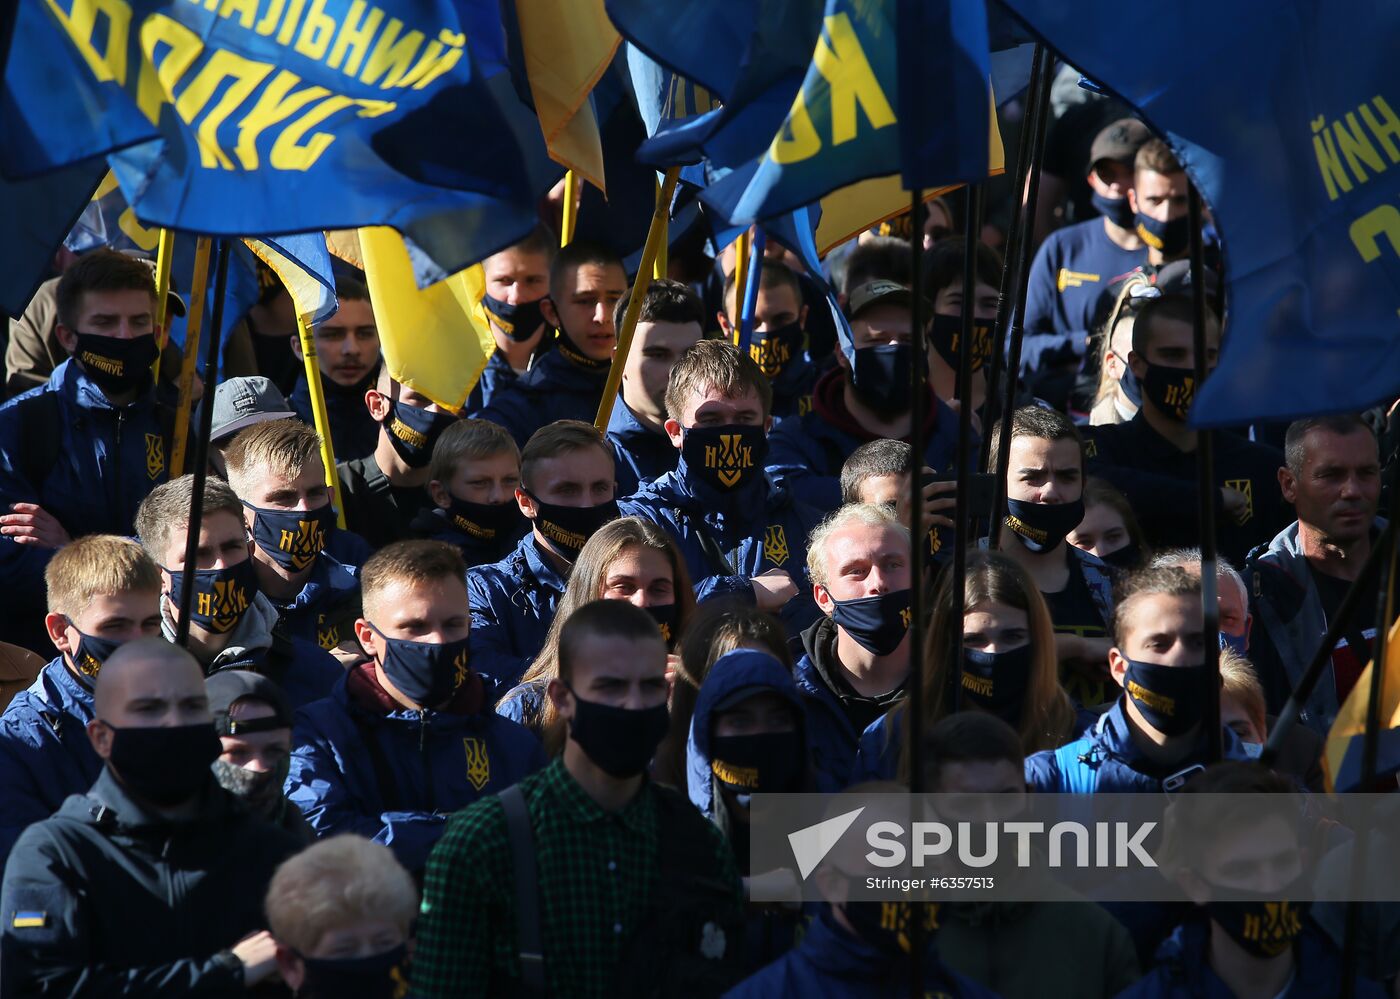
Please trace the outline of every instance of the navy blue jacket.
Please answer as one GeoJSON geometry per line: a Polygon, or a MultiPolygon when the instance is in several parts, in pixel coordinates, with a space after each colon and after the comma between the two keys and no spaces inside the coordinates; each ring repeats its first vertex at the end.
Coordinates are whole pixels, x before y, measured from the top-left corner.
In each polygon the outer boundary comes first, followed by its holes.
{"type": "MultiPolygon", "coordinates": [[[[1163,779],[1195,764],[1205,765],[1208,750],[1203,732],[1198,746],[1188,757],[1165,771],[1153,766],[1132,741],[1125,711],[1124,696],[1120,697],[1081,738],[1057,749],[1039,752],[1027,758],[1025,765],[1026,780],[1032,791],[1049,793],[1144,792],[1161,791],[1163,779]]],[[[1223,728],[1223,759],[1242,760],[1250,757],[1243,744],[1231,729],[1223,728]]]]}
{"type": "Polygon", "coordinates": [[[804,416],[812,409],[812,397],[818,374],[817,366],[804,355],[792,359],[775,378],[769,379],[772,392],[772,403],[771,412],[775,421],[804,416]]]}
{"type": "Polygon", "coordinates": [[[61,656],[48,663],[28,689],[17,694],[0,717],[0,868],[24,828],[55,813],[69,795],[85,793],[103,767],[84,730],[94,716],[93,695],[66,666],[61,656]]]}
{"type": "Polygon", "coordinates": [[[553,349],[539,357],[531,369],[514,383],[497,392],[477,416],[497,423],[506,428],[522,449],[534,431],[548,424],[563,419],[576,419],[590,424],[595,420],[608,375],[608,366],[589,367],[585,358],[582,362],[571,360],[571,356],[580,357],[562,336],[553,349]]]}
{"type": "MultiPolygon", "coordinates": [[[[909,975],[907,965],[859,939],[835,923],[827,907],[813,922],[799,945],[725,994],[728,999],[757,999],[827,997],[834,999],[901,999],[909,994],[909,975]]],[[[946,967],[938,958],[932,941],[924,963],[925,999],[996,999],[996,994],[946,967]]]]}
{"type": "MultiPolygon", "coordinates": [[[[412,521],[411,528],[415,537],[440,541],[458,547],[468,569],[498,561],[510,552],[530,529],[530,522],[522,516],[514,529],[508,532],[498,532],[501,536],[489,539],[485,539],[469,534],[451,521],[447,510],[434,506],[420,510],[412,521]]],[[[506,501],[514,506],[515,500],[506,501]]]]}
{"type": "Polygon", "coordinates": [[[276,866],[303,846],[295,836],[254,816],[209,776],[193,819],[175,822],[147,812],[105,769],[87,793],[68,798],[56,815],[29,828],[16,844],[6,868],[0,900],[0,994],[9,997],[44,995],[123,997],[138,999],[241,996],[246,994],[242,965],[225,951],[242,938],[267,926],[262,902],[276,866]]]}
{"type": "MultiPolygon", "coordinates": [[[[1211,969],[1208,962],[1209,923],[1203,919],[1194,919],[1177,928],[1158,950],[1155,964],[1142,979],[1118,995],[1117,999],[1235,999],[1235,994],[1211,969]]],[[[1342,975],[1342,956],[1328,938],[1309,920],[1294,947],[1295,966],[1293,980],[1277,999],[1308,999],[1336,995],[1342,975]]],[[[1356,999],[1382,999],[1387,994],[1377,983],[1358,975],[1356,999]]]]}
{"type": "Polygon", "coordinates": [[[343,565],[358,569],[375,551],[364,538],[352,531],[337,527],[327,532],[325,546],[323,550],[343,565]]]}
{"type": "MultiPolygon", "coordinates": [[[[813,389],[811,411],[800,417],[783,419],[772,431],[769,440],[768,469],[779,474],[808,502],[824,511],[834,510],[841,502],[839,475],[846,458],[861,445],[877,438],[861,428],[848,413],[842,395],[847,377],[840,368],[828,372],[819,379],[813,389]]],[[[958,430],[958,416],[930,391],[928,398],[929,418],[925,433],[925,463],[937,471],[948,471],[955,467],[958,430]]]]}
{"type": "Polygon", "coordinates": [[[290,638],[312,643],[327,651],[333,649],[342,641],[352,637],[354,620],[360,615],[360,587],[357,568],[344,565],[324,550],[318,557],[307,581],[296,596],[284,604],[269,600],[278,611],[280,630],[290,638]]]}
{"type": "Polygon", "coordinates": [[[291,768],[286,784],[286,796],[298,807],[319,838],[351,831],[389,846],[408,870],[420,872],[451,814],[482,797],[498,793],[546,763],[542,747],[531,732],[483,707],[473,712],[408,710],[391,701],[374,679],[373,666],[365,662],[340,679],[330,696],[296,712],[291,768]]]}
{"type": "Polygon", "coordinates": [[[655,432],[641,423],[619,395],[612,410],[606,438],[614,457],[617,497],[630,497],[641,487],[676,469],[680,454],[666,434],[655,432]]]}
{"type": "MultiPolygon", "coordinates": [[[[366,457],[377,447],[380,425],[370,414],[365,401],[365,392],[376,385],[380,368],[376,368],[356,385],[345,387],[324,376],[321,381],[324,392],[334,454],[337,462],[366,457]]],[[[303,368],[288,400],[291,408],[303,422],[310,426],[315,426],[308,382],[303,368]]]]}
{"type": "Polygon", "coordinates": [[[495,399],[498,394],[516,382],[519,377],[501,352],[494,351],[489,357],[480,377],[469,395],[463,410],[465,416],[474,418],[495,399]]]}
{"type": "Polygon", "coordinates": [[[664,528],[676,542],[684,556],[698,602],[720,596],[736,596],[750,602],[754,600],[751,578],[777,567],[788,571],[799,591],[778,613],[791,639],[821,616],[813,600],[806,565],[807,538],[822,518],[821,512],[796,498],[795,493],[770,477],[758,477],[726,497],[688,478],[683,460],[676,470],[647,485],[633,497],[620,503],[621,514],[650,520],[664,528]],[[702,538],[708,536],[717,547],[708,555],[702,538]]]}
{"type": "MultiPolygon", "coordinates": [[[[134,402],[118,410],[70,359],[57,366],[46,384],[8,401],[0,410],[0,507],[6,511],[16,502],[37,503],[58,520],[72,538],[93,533],[132,535],[136,507],[155,486],[167,481],[167,428],[157,405],[155,391],[149,389],[134,402]],[[41,436],[25,414],[34,412],[25,402],[38,394],[55,394],[60,424],[52,430],[59,444],[56,453],[25,460],[27,452],[41,436]]],[[[43,654],[50,648],[41,626],[45,612],[43,572],[54,550],[19,543],[0,535],[0,591],[5,592],[5,613],[0,615],[0,640],[22,644],[43,654]]]]}
{"type": "Polygon", "coordinates": [[[499,562],[468,569],[467,583],[472,619],[472,667],[503,691],[515,685],[538,654],[567,584],[567,578],[556,571],[540,551],[539,544],[532,533],[525,536],[511,553],[499,562]]]}

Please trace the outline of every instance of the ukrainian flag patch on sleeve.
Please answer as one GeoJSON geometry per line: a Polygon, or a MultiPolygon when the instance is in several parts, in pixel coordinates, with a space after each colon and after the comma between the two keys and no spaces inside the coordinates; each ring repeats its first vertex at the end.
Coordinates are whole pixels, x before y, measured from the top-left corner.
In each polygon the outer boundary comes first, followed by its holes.
{"type": "Polygon", "coordinates": [[[49,922],[47,912],[36,910],[16,910],[12,918],[12,929],[41,929],[47,927],[49,922]]]}

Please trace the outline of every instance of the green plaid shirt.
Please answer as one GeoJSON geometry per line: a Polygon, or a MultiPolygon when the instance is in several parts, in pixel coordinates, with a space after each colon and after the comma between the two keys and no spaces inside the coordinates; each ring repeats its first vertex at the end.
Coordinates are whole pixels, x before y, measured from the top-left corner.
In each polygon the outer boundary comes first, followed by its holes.
{"type": "MultiPolygon", "coordinates": [[[[544,972],[550,996],[606,997],[625,949],[648,910],[659,873],[656,790],[649,782],[620,813],[605,812],[588,796],[558,760],[521,782],[533,829],[541,891],[541,933],[545,953],[544,972]]],[[[511,995],[520,988],[513,866],[503,808],[494,795],[474,803],[453,817],[428,861],[412,971],[412,995],[418,998],[511,995]]],[[[714,848],[725,871],[734,872],[733,856],[718,830],[714,828],[714,848]]]]}

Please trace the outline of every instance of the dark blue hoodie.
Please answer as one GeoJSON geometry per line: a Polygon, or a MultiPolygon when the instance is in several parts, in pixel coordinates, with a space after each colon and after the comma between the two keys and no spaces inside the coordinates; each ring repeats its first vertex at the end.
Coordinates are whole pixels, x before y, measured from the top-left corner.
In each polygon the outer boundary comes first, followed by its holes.
{"type": "Polygon", "coordinates": [[[536,430],[560,419],[575,419],[591,424],[597,415],[609,371],[609,364],[596,365],[570,345],[562,335],[553,349],[541,356],[524,376],[498,390],[489,404],[480,411],[477,417],[497,423],[507,429],[522,449],[536,430]]]}
{"type": "Polygon", "coordinates": [[[631,497],[639,488],[676,469],[680,454],[666,434],[654,431],[641,423],[619,395],[611,414],[606,437],[614,457],[618,497],[631,497]]]}

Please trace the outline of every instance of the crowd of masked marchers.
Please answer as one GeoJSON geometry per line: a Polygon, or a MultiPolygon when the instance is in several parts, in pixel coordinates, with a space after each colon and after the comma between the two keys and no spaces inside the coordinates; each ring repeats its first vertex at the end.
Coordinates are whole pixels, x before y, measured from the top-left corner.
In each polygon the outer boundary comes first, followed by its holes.
{"type": "Polygon", "coordinates": [[[1200,342],[1212,369],[1221,341],[1219,256],[1207,245],[1205,337],[1194,326],[1186,176],[1167,145],[1108,101],[1081,93],[1050,129],[1014,397],[989,386],[1003,261],[995,211],[967,253],[957,201],[935,200],[834,250],[817,276],[774,241],[754,263],[747,311],[735,254],[683,233],[636,304],[622,259],[606,245],[562,241],[548,225],[483,262],[493,352],[465,404],[455,411],[392,377],[363,275],[337,261],[338,313],[314,329],[320,391],[308,384],[291,299],[274,278],[226,341],[221,377],[182,428],[173,348],[160,355],[156,315],[185,305],[158,301],[152,263],[108,249],[62,254],[22,317],[9,322],[0,423],[0,862],[0,993],[4,996],[906,996],[917,956],[928,996],[1310,998],[1338,995],[1351,952],[1357,997],[1400,995],[1400,907],[1367,902],[1348,931],[1345,902],[1306,902],[1304,877],[1345,877],[1355,837],[1296,820],[1296,802],[1325,792],[1325,740],[1369,660],[1377,635],[1382,489],[1397,448],[1390,407],[1214,431],[1212,482],[1198,479],[1199,432],[1188,423],[1200,342]],[[750,806],[754,793],[900,791],[917,765],[928,792],[1229,794],[1173,871],[1185,902],[865,900],[860,853],[833,849],[809,876],[750,864],[750,806]],[[1202,606],[1203,511],[1212,504],[1219,680],[1202,606]],[[598,416],[628,305],[638,316],[610,416],[598,416]],[[1355,606],[1316,684],[1300,683],[1351,589],[1355,606]],[[953,574],[960,447],[971,500],[962,579],[953,574]],[[1259,761],[1278,714],[1297,691],[1297,720],[1259,761]],[[212,427],[202,487],[189,472],[202,427],[212,427]],[[914,315],[925,321],[927,377],[915,378],[914,315]],[[849,338],[826,306],[825,283],[837,290],[849,338]],[[338,463],[328,486],[321,427],[338,463]]]}

